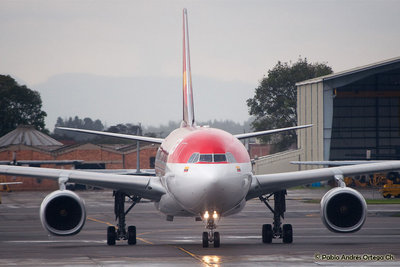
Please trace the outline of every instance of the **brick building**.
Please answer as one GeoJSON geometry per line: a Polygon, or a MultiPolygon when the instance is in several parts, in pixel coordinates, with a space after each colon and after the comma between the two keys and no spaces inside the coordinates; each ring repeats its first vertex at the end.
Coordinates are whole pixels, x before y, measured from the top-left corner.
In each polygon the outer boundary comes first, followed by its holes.
{"type": "MultiPolygon", "coordinates": [[[[70,169],[137,169],[137,150],[136,141],[134,144],[112,145],[85,144],[65,145],[38,131],[31,127],[24,126],[19,127],[15,130],[0,138],[0,163],[5,164],[14,163],[14,164],[39,167],[70,169]]],[[[58,188],[57,182],[51,180],[32,178],[6,177],[0,175],[0,181],[22,181],[23,185],[9,185],[10,189],[15,190],[53,190],[58,188]]],[[[140,169],[154,169],[155,156],[159,145],[150,145],[141,143],[140,152],[140,169]]]]}

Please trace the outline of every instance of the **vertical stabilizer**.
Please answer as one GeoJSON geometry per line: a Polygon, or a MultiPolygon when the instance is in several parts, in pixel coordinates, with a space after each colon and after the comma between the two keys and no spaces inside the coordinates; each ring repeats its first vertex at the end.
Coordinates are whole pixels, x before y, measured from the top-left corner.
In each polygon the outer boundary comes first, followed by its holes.
{"type": "Polygon", "coordinates": [[[190,62],[189,40],[188,27],[187,10],[183,8],[183,121],[182,126],[188,127],[195,126],[194,109],[192,82],[190,62]]]}

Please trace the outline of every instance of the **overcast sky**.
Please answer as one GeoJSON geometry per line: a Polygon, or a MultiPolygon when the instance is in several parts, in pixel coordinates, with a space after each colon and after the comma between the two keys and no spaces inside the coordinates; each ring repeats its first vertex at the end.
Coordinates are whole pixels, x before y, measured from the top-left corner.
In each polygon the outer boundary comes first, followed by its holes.
{"type": "Polygon", "coordinates": [[[189,1],[167,0],[87,1],[82,0],[68,1],[0,0],[0,74],[8,74],[29,87],[42,93],[43,108],[48,114],[46,125],[52,131],[57,117],[77,116],[103,120],[109,126],[118,123],[142,123],[146,125],[154,125],[181,120],[182,24],[182,8],[188,8],[191,57],[196,118],[200,121],[215,119],[229,119],[239,122],[247,120],[248,114],[246,99],[252,97],[259,82],[278,61],[297,61],[299,56],[307,58],[310,62],[325,62],[336,72],[394,57],[400,56],[400,1],[345,0],[341,1],[303,0],[298,1],[238,0],[203,0],[189,1]]]}

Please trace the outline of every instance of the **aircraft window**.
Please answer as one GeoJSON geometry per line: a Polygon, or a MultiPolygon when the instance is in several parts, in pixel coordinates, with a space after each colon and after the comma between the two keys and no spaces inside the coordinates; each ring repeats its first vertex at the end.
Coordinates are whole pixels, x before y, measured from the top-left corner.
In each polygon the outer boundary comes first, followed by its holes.
{"type": "Polygon", "coordinates": [[[200,157],[199,162],[213,162],[213,155],[211,154],[201,154],[200,157]]]}
{"type": "Polygon", "coordinates": [[[214,162],[225,162],[227,161],[226,156],[225,154],[214,154],[214,162]]]}
{"type": "Polygon", "coordinates": [[[190,158],[189,157],[188,163],[194,163],[198,162],[200,154],[198,153],[193,153],[190,158]]]}
{"type": "Polygon", "coordinates": [[[237,162],[235,158],[232,153],[228,152],[226,153],[227,161],[231,163],[235,163],[237,162]]]}
{"type": "Polygon", "coordinates": [[[225,154],[201,154],[197,152],[191,155],[187,162],[188,163],[207,162],[218,162],[216,163],[223,162],[236,163],[236,160],[233,155],[229,152],[228,152],[225,154]]]}

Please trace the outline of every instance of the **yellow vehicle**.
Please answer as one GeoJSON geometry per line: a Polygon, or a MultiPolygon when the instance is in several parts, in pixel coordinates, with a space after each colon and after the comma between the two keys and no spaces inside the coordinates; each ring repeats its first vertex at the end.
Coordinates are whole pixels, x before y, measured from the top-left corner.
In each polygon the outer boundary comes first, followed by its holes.
{"type": "Polygon", "coordinates": [[[390,198],[393,196],[397,198],[399,198],[400,196],[400,184],[395,184],[390,180],[389,179],[385,185],[384,185],[382,189],[379,190],[382,194],[384,198],[390,198]]]}

